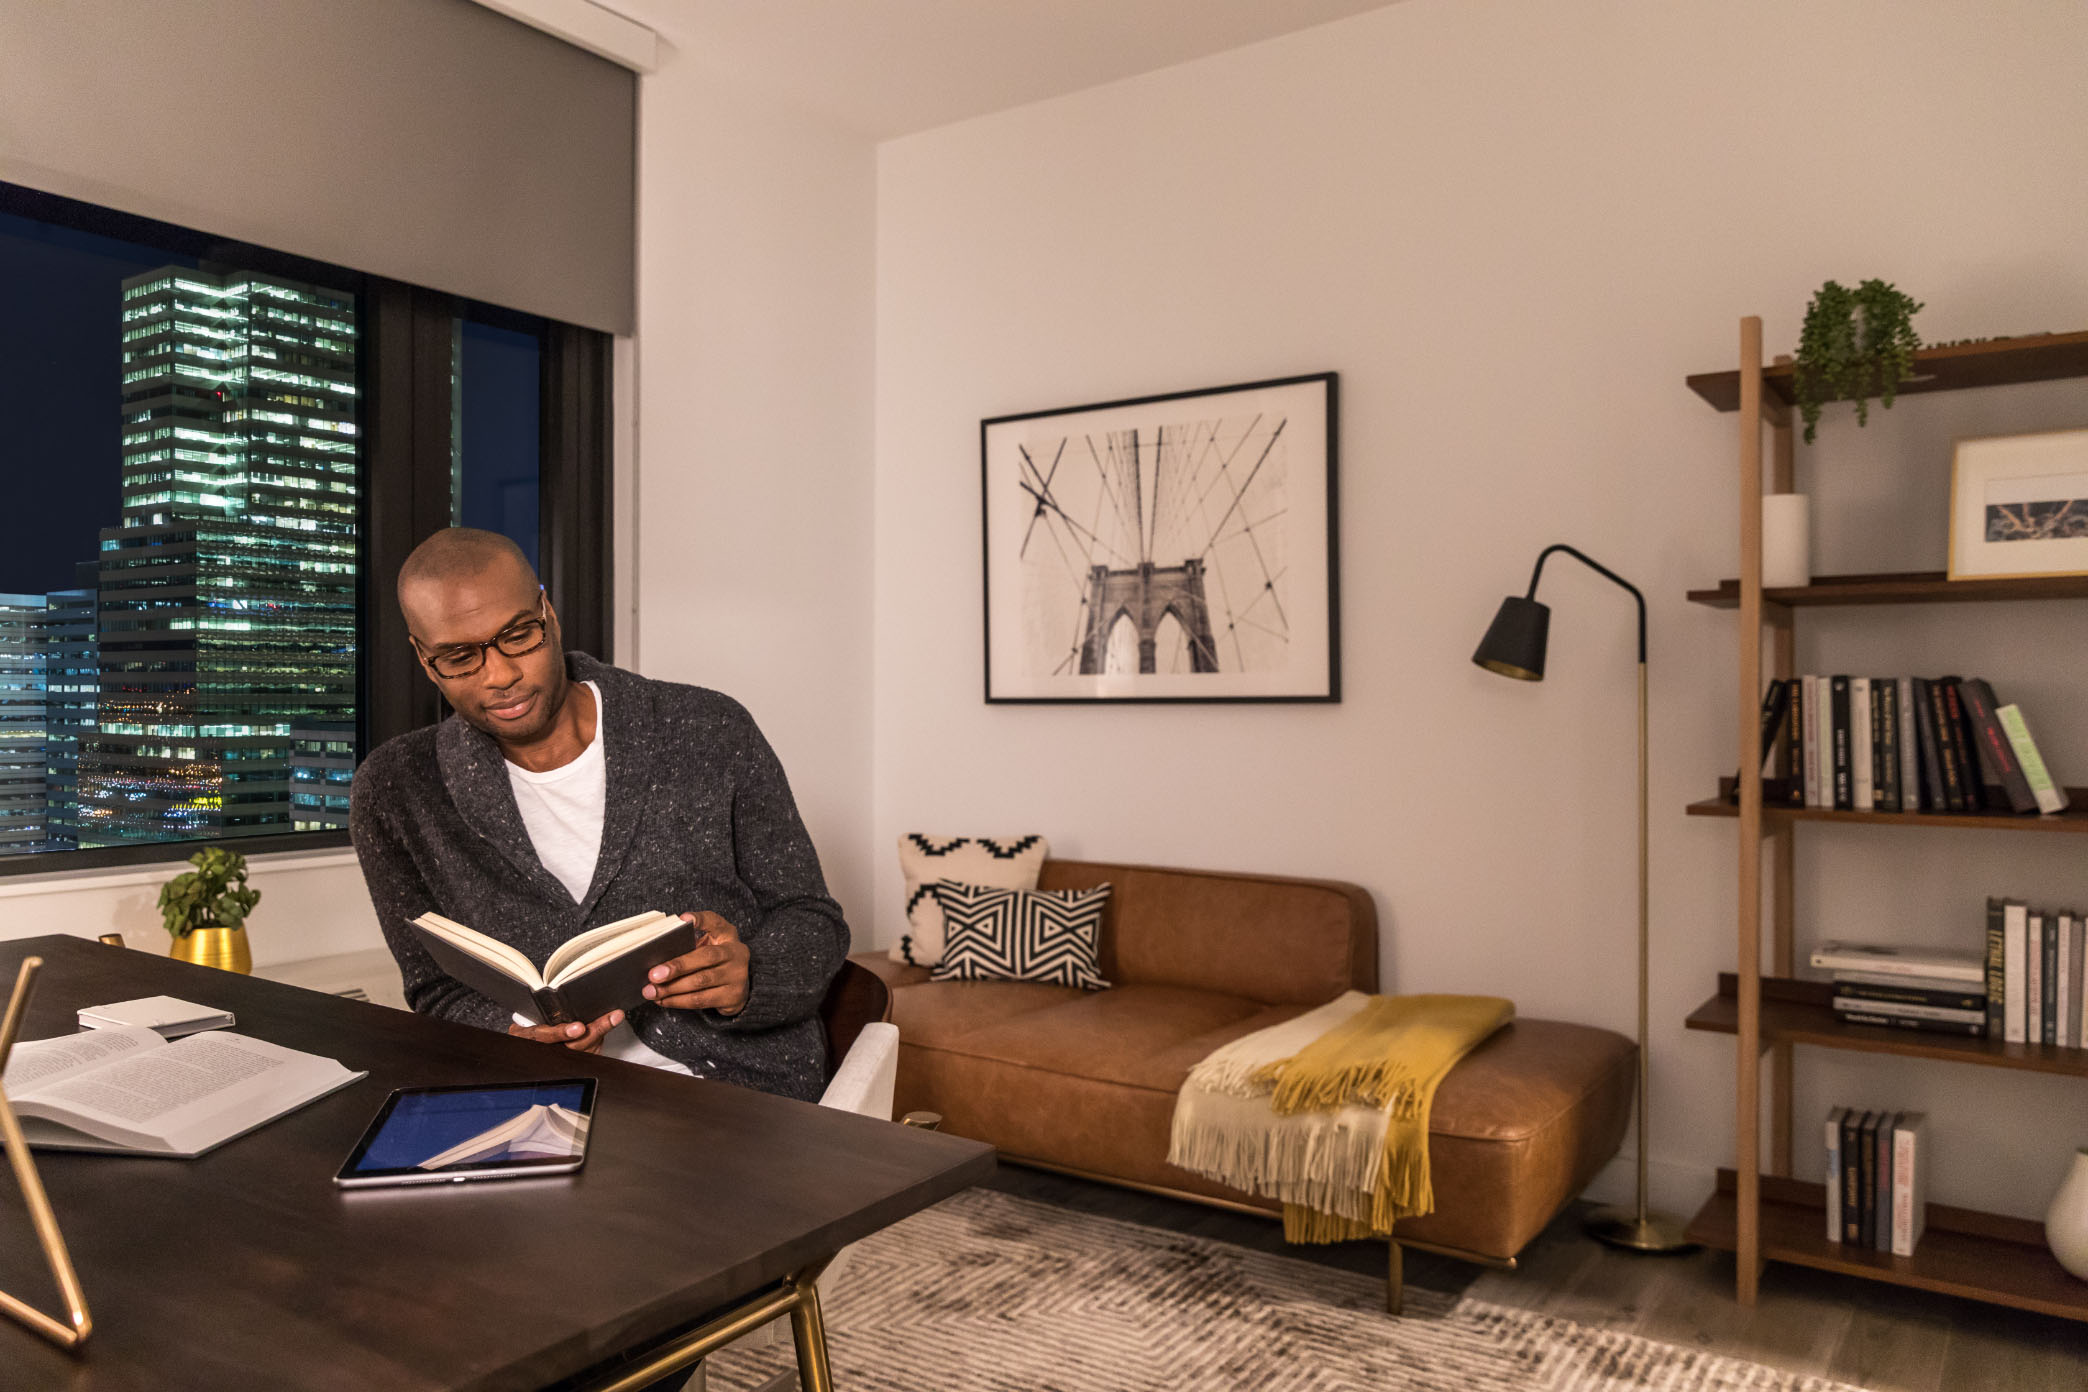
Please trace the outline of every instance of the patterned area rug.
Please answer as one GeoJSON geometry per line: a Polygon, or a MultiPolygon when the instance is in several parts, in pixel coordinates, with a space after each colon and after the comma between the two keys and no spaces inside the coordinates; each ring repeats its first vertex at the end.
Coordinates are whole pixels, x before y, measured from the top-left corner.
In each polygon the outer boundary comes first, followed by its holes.
{"type": "MultiPolygon", "coordinates": [[[[1626,1388],[1668,1392],[1838,1392],[1844,1385],[1558,1319],[1408,1287],[1404,1318],[1384,1313],[1382,1283],[1321,1265],[1106,1219],[995,1192],[975,1189],[861,1243],[825,1304],[836,1385],[851,1392],[1158,1392],[1162,1389],[1253,1389],[1257,1392],[1471,1392],[1619,1392],[1626,1388]]],[[[747,1392],[793,1364],[787,1343],[781,1349],[729,1350],[711,1362],[710,1392],[747,1392]]]]}

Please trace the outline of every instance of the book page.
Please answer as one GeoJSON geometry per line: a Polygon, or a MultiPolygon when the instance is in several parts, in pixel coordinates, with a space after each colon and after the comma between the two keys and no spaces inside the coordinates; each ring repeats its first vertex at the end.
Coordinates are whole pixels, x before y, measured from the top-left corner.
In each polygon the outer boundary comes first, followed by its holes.
{"type": "Polygon", "coordinates": [[[231,1134],[275,1115],[277,1094],[298,1092],[317,1074],[346,1074],[336,1062],[235,1034],[215,1032],[191,1036],[159,1049],[124,1058],[48,1086],[22,1108],[25,1113],[76,1125],[92,1134],[126,1141],[138,1136],[165,1144],[182,1132],[198,1129],[231,1134]],[[199,1126],[215,1120],[217,1127],[199,1126]]]}
{"type": "Polygon", "coordinates": [[[533,989],[542,988],[546,983],[533,964],[523,953],[507,944],[431,911],[410,920],[442,938],[453,946],[533,989]]]}
{"type": "Polygon", "coordinates": [[[156,1032],[142,1025],[86,1031],[78,1034],[34,1041],[17,1041],[0,1082],[9,1096],[19,1102],[37,1094],[39,1087],[54,1086],[68,1078],[112,1060],[161,1046],[165,1043],[156,1032]]]}
{"type": "Polygon", "coordinates": [[[654,935],[656,924],[670,925],[680,921],[678,917],[652,911],[588,930],[563,943],[548,959],[543,975],[548,984],[555,986],[597,961],[604,960],[654,935]]]}

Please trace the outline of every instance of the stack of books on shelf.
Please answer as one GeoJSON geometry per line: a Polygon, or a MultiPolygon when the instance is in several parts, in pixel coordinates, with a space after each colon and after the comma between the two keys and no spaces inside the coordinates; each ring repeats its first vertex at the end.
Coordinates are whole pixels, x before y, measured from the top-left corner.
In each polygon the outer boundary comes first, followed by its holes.
{"type": "Polygon", "coordinates": [[[2073,1048],[2088,1047],[2088,994],[2084,989],[2084,957],[2088,954],[2088,922],[2080,912],[2040,910],[2013,899],[1987,900],[1986,956],[1989,1036],[2007,1041],[2073,1048]]]}
{"type": "Polygon", "coordinates": [[[1826,1230],[1829,1242],[1911,1258],[1925,1230],[1928,1161],[1924,1113],[1835,1107],[1825,1121],[1826,1230]]]}
{"type": "Polygon", "coordinates": [[[1913,950],[1883,945],[1831,941],[1820,944],[1809,956],[1812,966],[1832,972],[1834,987],[1832,1005],[1840,1019],[1849,1022],[1975,1037],[1987,1036],[1990,1023],[1990,982],[1986,957],[1975,951],[1913,950]]]}
{"type": "Polygon", "coordinates": [[[1849,811],[1958,813],[1986,811],[2055,814],[2069,806],[2066,791],[2052,779],[2019,706],[2000,704],[1988,682],[1975,678],[1877,678],[1811,675],[1771,681],[1761,711],[1765,772],[1770,766],[1778,737],[1788,723],[1792,738],[1791,778],[1779,791],[1789,805],[1849,811]]]}

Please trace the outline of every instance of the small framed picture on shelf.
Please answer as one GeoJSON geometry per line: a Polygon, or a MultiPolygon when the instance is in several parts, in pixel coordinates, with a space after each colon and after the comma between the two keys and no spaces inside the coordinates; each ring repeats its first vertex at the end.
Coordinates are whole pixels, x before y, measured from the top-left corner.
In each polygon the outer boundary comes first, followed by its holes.
{"type": "Polygon", "coordinates": [[[1958,440],[1952,470],[1949,576],[1950,580],[2088,575],[2088,428],[1958,440]]]}
{"type": "Polygon", "coordinates": [[[981,426],[984,523],[985,699],[991,703],[1330,702],[1339,701],[1335,373],[1328,373],[988,419],[981,426]]]}

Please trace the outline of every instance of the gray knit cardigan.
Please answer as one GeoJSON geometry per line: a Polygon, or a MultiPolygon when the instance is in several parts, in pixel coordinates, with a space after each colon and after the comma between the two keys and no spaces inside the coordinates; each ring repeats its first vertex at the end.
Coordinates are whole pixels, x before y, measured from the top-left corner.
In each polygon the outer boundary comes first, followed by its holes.
{"type": "Polygon", "coordinates": [[[750,950],[750,995],[738,1016],[640,1005],[628,1013],[633,1028],[650,1047],[704,1076],[793,1097],[816,1100],[824,1082],[824,1042],[816,1011],[851,944],[838,903],[827,895],[817,855],[795,806],[781,765],[745,708],[719,692],[645,678],[570,652],[565,660],[573,681],[594,680],[602,691],[606,797],[602,848],[592,884],[578,904],[538,858],[519,814],[498,743],[455,717],[389,740],[363,760],[352,783],[351,831],[368,889],[413,1010],[497,1031],[510,1022],[507,1010],[442,973],[404,924],[430,909],[510,943],[538,965],[576,932],[642,912],[715,911],[737,927],[750,950]]]}

